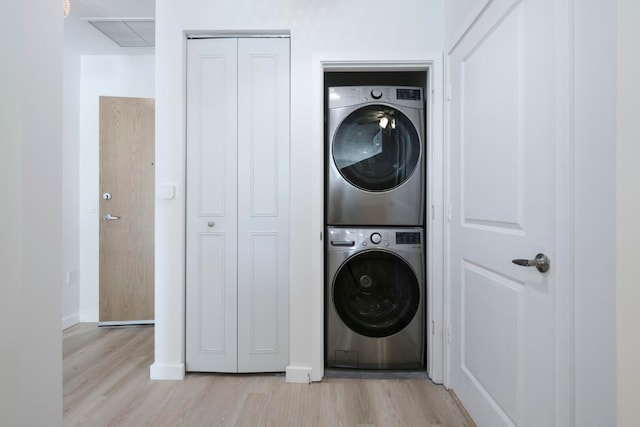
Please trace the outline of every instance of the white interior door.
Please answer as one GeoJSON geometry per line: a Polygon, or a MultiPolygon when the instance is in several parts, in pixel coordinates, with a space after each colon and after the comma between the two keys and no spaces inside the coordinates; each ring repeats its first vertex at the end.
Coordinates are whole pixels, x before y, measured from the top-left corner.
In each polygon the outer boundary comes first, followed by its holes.
{"type": "Polygon", "coordinates": [[[237,372],[237,364],[237,166],[237,39],[211,39],[190,41],[187,50],[187,110],[186,275],[186,370],[193,371],[237,372]]]}
{"type": "Polygon", "coordinates": [[[450,281],[450,384],[479,426],[554,426],[555,354],[554,294],[556,283],[553,263],[555,247],[555,110],[554,21],[555,5],[553,0],[496,0],[487,7],[449,55],[450,195],[451,212],[449,277],[450,281]],[[545,253],[551,260],[551,269],[543,274],[535,268],[515,265],[511,260],[519,258],[533,259],[538,253],[545,253]]]}
{"type": "Polygon", "coordinates": [[[187,73],[187,142],[186,367],[188,371],[236,372],[285,371],[289,357],[289,38],[223,39],[190,40],[188,44],[187,73]]]}
{"type": "Polygon", "coordinates": [[[284,38],[238,39],[238,110],[240,127],[238,133],[238,263],[238,367],[240,372],[284,371],[289,359],[289,308],[289,77],[289,39],[284,38]]]}

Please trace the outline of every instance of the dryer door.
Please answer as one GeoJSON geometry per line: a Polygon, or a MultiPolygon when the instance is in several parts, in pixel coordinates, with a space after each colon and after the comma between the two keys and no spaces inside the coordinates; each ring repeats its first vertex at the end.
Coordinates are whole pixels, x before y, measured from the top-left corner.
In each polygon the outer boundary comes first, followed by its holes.
{"type": "Polygon", "coordinates": [[[389,252],[372,250],[360,252],[345,261],[339,269],[335,277],[332,290],[333,304],[340,318],[346,326],[357,333],[369,337],[387,337],[401,331],[411,322],[419,308],[421,295],[419,283],[413,270],[402,258],[389,252]]]}
{"type": "Polygon", "coordinates": [[[411,177],[419,162],[421,145],[418,131],[407,116],[395,108],[384,105],[367,105],[354,111],[345,118],[335,131],[332,146],[333,161],[343,178],[352,185],[363,190],[376,192],[390,190],[399,186],[411,177]]]}

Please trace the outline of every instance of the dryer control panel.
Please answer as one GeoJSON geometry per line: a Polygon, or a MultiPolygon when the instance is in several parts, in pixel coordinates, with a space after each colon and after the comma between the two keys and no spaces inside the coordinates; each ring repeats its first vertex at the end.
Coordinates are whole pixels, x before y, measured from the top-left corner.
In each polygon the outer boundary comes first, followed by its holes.
{"type": "Polygon", "coordinates": [[[372,86],[346,86],[342,87],[332,87],[328,88],[328,105],[329,109],[350,106],[366,103],[389,103],[402,106],[421,109],[424,107],[423,98],[423,89],[419,87],[372,86]]]}

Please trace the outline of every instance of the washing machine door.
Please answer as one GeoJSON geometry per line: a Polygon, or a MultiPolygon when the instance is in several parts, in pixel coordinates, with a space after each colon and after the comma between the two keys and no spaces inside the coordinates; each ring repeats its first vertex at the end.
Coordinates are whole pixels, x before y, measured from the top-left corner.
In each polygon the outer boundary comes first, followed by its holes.
{"type": "Polygon", "coordinates": [[[345,261],[341,266],[335,276],[332,293],[333,303],[338,315],[345,325],[355,332],[368,337],[385,337],[393,335],[402,330],[409,324],[416,314],[420,304],[420,286],[413,269],[401,257],[386,251],[371,250],[360,252],[345,261]]]}
{"type": "Polygon", "coordinates": [[[352,185],[366,191],[378,192],[390,190],[401,185],[411,177],[419,162],[421,145],[418,131],[406,115],[393,107],[385,105],[366,105],[352,112],[344,119],[335,131],[332,143],[332,156],[337,169],[344,179],[352,185]]]}

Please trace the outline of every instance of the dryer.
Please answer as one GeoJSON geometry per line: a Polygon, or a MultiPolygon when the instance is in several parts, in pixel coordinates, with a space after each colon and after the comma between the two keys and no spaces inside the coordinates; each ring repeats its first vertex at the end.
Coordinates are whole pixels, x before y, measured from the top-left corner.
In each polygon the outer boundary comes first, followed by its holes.
{"type": "Polygon", "coordinates": [[[371,86],[328,87],[328,106],[326,196],[326,224],[333,225],[423,226],[425,175],[424,112],[423,89],[418,87],[371,86]]]}
{"type": "Polygon", "coordinates": [[[327,227],[327,259],[325,313],[326,329],[326,367],[366,369],[419,369],[424,367],[424,310],[425,306],[423,232],[421,228],[351,228],[327,227]]]}

